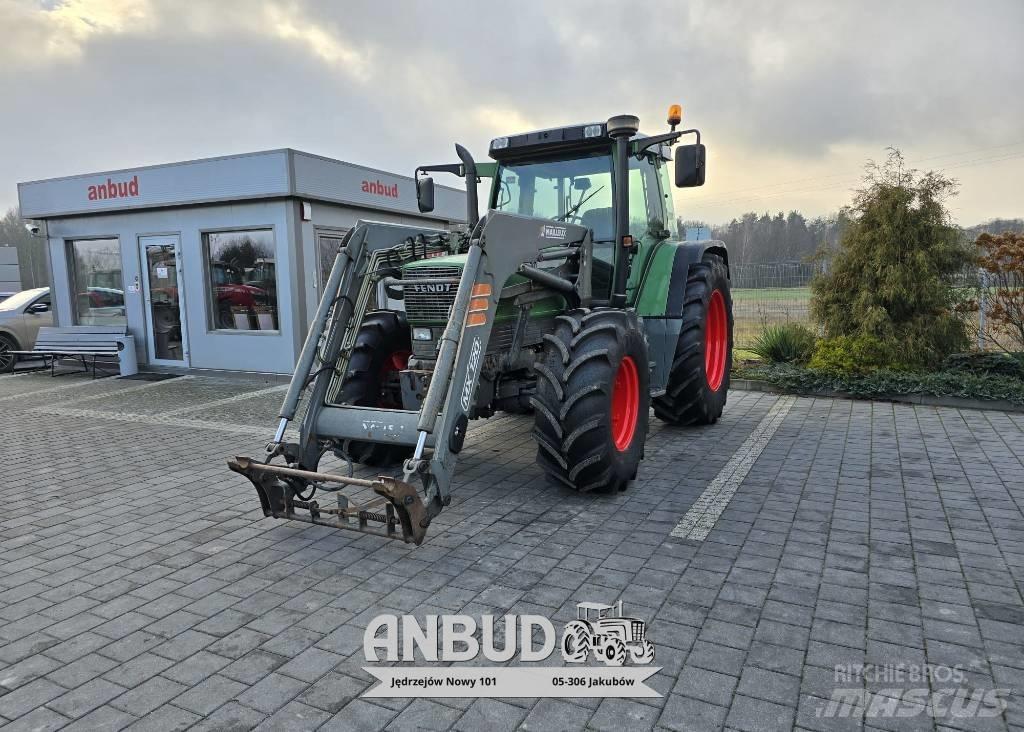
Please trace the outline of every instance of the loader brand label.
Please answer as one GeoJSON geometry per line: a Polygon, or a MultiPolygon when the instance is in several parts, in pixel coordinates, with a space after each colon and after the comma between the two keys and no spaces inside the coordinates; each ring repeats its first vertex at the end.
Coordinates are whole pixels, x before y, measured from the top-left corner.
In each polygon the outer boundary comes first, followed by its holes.
{"type": "Polygon", "coordinates": [[[548,225],[542,225],[540,234],[541,238],[554,239],[564,239],[567,235],[567,227],[548,225]]]}
{"type": "Polygon", "coordinates": [[[363,695],[371,697],[652,697],[661,696],[644,682],[661,668],[653,666],[655,652],[643,620],[624,615],[621,601],[613,605],[589,602],[578,603],[576,617],[558,631],[549,618],[534,614],[496,616],[455,614],[418,616],[383,614],[371,620],[364,633],[363,652],[367,663],[401,664],[363,667],[380,682],[363,695]],[[415,661],[456,664],[449,666],[404,666],[415,661]],[[514,667],[480,665],[480,657],[496,665],[518,660],[514,667]],[[560,659],[563,665],[532,665],[560,659]]]}
{"type": "Polygon", "coordinates": [[[480,337],[474,337],[471,347],[466,376],[461,393],[461,405],[464,411],[469,411],[473,392],[473,384],[478,372],[482,350],[482,343],[480,337]]]}

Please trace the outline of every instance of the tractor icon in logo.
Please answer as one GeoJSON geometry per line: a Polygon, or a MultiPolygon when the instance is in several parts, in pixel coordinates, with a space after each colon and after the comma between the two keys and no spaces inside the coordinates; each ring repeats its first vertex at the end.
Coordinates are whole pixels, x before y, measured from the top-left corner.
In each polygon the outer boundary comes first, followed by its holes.
{"type": "Polygon", "coordinates": [[[654,645],[646,638],[646,624],[641,620],[622,616],[622,600],[614,605],[587,602],[577,603],[577,619],[567,624],[562,639],[562,657],[568,663],[581,663],[586,661],[591,651],[607,665],[619,666],[625,663],[627,656],[635,664],[647,664],[653,662],[655,655],[654,645]]]}

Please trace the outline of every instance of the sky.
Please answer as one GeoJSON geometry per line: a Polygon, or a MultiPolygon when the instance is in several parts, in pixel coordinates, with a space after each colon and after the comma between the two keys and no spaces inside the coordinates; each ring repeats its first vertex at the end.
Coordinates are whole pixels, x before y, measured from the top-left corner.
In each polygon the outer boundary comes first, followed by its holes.
{"type": "Polygon", "coordinates": [[[408,175],[417,164],[454,161],[454,141],[485,158],[490,138],[517,132],[637,113],[648,135],[666,131],[665,111],[672,102],[684,105],[684,127],[698,127],[708,148],[707,185],[674,193],[677,214],[718,224],[749,210],[827,215],[849,201],[867,159],[884,159],[887,146],[898,147],[915,168],[944,170],[962,184],[950,208],[958,224],[969,225],[992,218],[1024,216],[1024,67],[1024,0],[838,0],[576,1],[542,2],[299,0],[0,0],[0,211],[17,203],[16,182],[288,146],[408,175]]]}

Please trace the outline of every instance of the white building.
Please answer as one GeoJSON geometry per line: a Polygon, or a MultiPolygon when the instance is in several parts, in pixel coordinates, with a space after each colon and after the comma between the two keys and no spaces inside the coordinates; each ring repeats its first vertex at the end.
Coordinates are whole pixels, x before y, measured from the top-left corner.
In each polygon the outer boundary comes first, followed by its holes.
{"type": "Polygon", "coordinates": [[[360,219],[407,223],[443,229],[466,218],[465,192],[438,186],[434,211],[424,215],[417,210],[414,179],[289,149],[269,151],[21,183],[18,187],[22,217],[44,221],[41,233],[47,240],[56,324],[126,324],[135,339],[139,362],[172,367],[286,373],[292,370],[341,237],[360,219]]]}

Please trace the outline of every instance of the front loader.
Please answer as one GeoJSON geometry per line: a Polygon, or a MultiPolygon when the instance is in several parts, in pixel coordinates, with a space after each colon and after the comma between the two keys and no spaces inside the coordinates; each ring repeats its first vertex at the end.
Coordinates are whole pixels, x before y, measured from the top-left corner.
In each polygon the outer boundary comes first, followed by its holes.
{"type": "Polygon", "coordinates": [[[638,135],[638,118],[625,114],[600,123],[537,131],[492,140],[489,163],[477,163],[465,148],[455,145],[460,163],[417,168],[417,196],[421,211],[433,210],[433,172],[453,173],[467,179],[467,225],[456,232],[362,221],[342,241],[282,406],[279,425],[263,460],[237,457],[228,465],[255,485],[265,515],[378,534],[420,544],[432,519],[450,504],[452,480],[470,421],[501,411],[533,414],[538,463],[551,480],[580,491],[625,489],[642,460],[650,410],[670,424],[713,424],[726,401],[732,345],[732,316],[727,253],[721,241],[683,242],[677,238],[667,166],[679,137],[694,133],[697,142],[675,148],[675,186],[690,187],[704,183],[705,153],[698,130],[675,131],[681,114],[675,104],[669,114],[670,132],[650,137],[638,135]],[[375,480],[320,471],[320,460],[329,452],[348,462],[381,468],[375,480]],[[475,186],[484,176],[492,180],[488,213],[479,218],[475,186]],[[299,414],[303,403],[298,442],[285,442],[286,428],[299,414]],[[376,497],[356,504],[346,489],[371,489],[376,497]]]}

